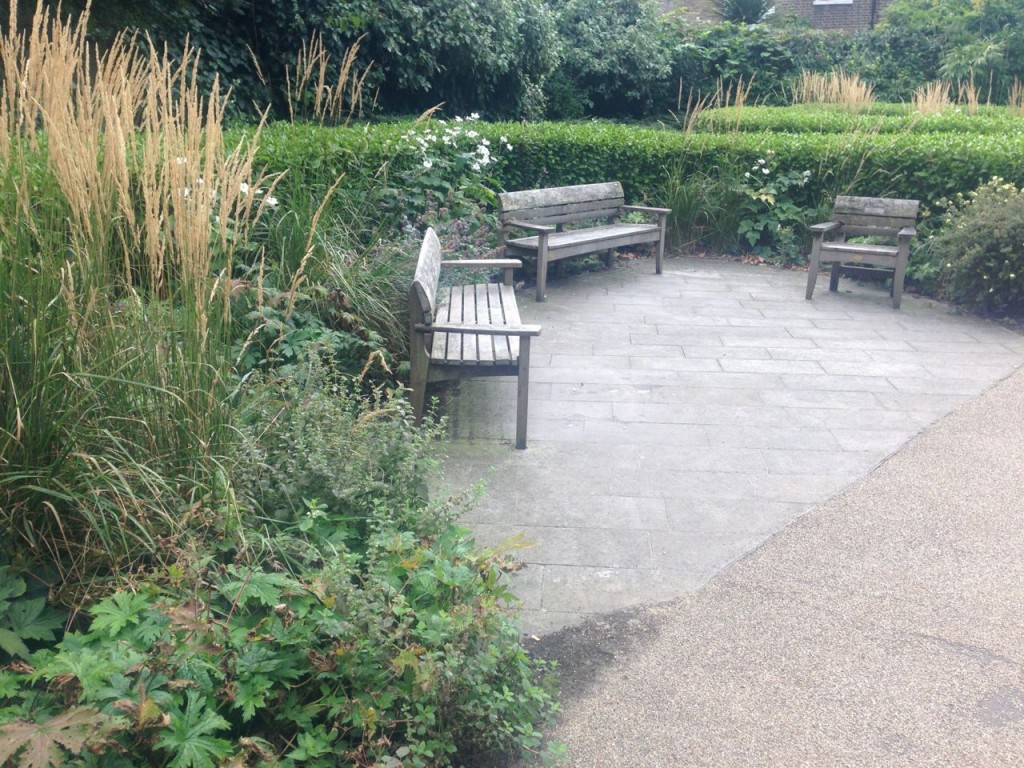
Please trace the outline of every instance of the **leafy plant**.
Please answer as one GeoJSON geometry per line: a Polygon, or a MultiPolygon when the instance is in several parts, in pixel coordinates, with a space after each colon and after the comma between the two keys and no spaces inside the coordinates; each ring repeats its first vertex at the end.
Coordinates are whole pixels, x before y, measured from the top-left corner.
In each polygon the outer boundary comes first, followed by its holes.
{"type": "Polygon", "coordinates": [[[934,265],[935,269],[930,270],[918,264],[916,273],[937,274],[940,287],[948,297],[972,309],[988,312],[1018,312],[1024,309],[1024,256],[1019,245],[1024,241],[1024,191],[998,177],[993,178],[967,195],[959,195],[949,202],[942,217],[943,227],[926,242],[924,263],[934,265]]]}
{"type": "Polygon", "coordinates": [[[54,641],[65,620],[61,613],[47,605],[46,595],[26,596],[26,582],[22,577],[14,575],[8,567],[0,567],[0,649],[9,656],[27,659],[30,653],[27,642],[49,643],[54,641]]]}
{"type": "Polygon", "coordinates": [[[775,13],[775,4],[770,0],[718,0],[717,5],[717,10],[723,21],[739,24],[759,24],[769,19],[775,13]]]}

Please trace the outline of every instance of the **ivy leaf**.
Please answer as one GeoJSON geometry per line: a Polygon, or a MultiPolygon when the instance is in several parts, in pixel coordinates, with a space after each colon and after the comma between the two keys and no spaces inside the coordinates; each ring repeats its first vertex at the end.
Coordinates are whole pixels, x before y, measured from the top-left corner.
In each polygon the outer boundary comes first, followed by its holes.
{"type": "Polygon", "coordinates": [[[75,707],[42,723],[33,723],[19,720],[10,722],[0,728],[0,765],[14,765],[9,761],[19,750],[23,750],[17,764],[19,768],[58,768],[65,763],[64,750],[77,754],[81,752],[87,741],[102,728],[110,723],[110,719],[92,707],[75,707]]]}
{"type": "Polygon", "coordinates": [[[185,712],[171,714],[171,723],[156,743],[156,747],[166,751],[173,756],[168,765],[172,768],[214,768],[217,762],[231,754],[231,743],[211,735],[219,731],[229,728],[229,724],[223,717],[208,708],[206,701],[196,691],[189,691],[185,712]]]}
{"type": "Polygon", "coordinates": [[[94,618],[90,628],[92,633],[106,633],[108,637],[113,638],[129,624],[138,624],[142,613],[149,605],[149,600],[146,596],[127,592],[119,592],[100,602],[91,609],[94,618]]]}

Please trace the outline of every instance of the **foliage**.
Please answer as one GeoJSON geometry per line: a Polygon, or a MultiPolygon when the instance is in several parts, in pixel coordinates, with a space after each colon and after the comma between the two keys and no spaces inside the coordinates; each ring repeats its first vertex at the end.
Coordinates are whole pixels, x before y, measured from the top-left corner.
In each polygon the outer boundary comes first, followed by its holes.
{"type": "Polygon", "coordinates": [[[769,19],[775,13],[775,6],[772,0],[719,0],[716,5],[716,9],[723,21],[739,24],[759,24],[769,19]]]}
{"type": "Polygon", "coordinates": [[[1024,136],[1024,128],[1018,116],[1006,107],[982,106],[973,115],[955,105],[934,114],[920,115],[911,105],[876,103],[869,110],[856,113],[819,104],[802,104],[783,107],[727,107],[703,110],[694,120],[694,127],[700,130],[712,130],[727,126],[732,130],[756,133],[764,132],[783,133],[823,133],[844,134],[863,132],[920,134],[949,132],[968,134],[983,134],[1024,136]]]}
{"type": "Polygon", "coordinates": [[[54,732],[75,711],[89,712],[106,734],[92,743],[89,765],[99,766],[148,765],[201,767],[246,761],[289,766],[379,765],[434,766],[472,763],[483,750],[544,751],[537,728],[554,713],[546,664],[528,658],[503,606],[512,600],[502,573],[509,561],[497,552],[478,552],[467,533],[451,523],[461,506],[459,500],[424,501],[421,486],[425,470],[436,465],[436,427],[415,430],[404,395],[379,389],[367,400],[354,384],[322,367],[314,358],[303,377],[253,377],[245,388],[241,426],[248,447],[236,470],[237,488],[252,488],[265,516],[246,516],[240,533],[206,555],[183,557],[164,570],[100,601],[89,609],[90,623],[81,631],[69,632],[55,648],[35,652],[29,665],[3,671],[5,705],[0,711],[0,738],[16,748],[28,738],[54,732]]]}
{"type": "MultiPolygon", "coordinates": [[[[347,49],[363,39],[352,65],[357,71],[370,70],[364,83],[368,91],[375,91],[377,104],[390,111],[409,114],[445,102],[453,109],[464,112],[486,110],[499,117],[520,118],[538,86],[554,65],[554,26],[543,0],[295,0],[265,4],[239,0],[214,3],[186,0],[164,3],[136,3],[129,0],[107,0],[97,6],[91,31],[101,43],[108,43],[125,24],[149,34],[157,47],[179,51],[187,39],[204,53],[199,72],[200,82],[208,88],[218,73],[222,83],[233,88],[235,111],[252,116],[269,105],[276,116],[289,116],[287,73],[293,68],[300,50],[316,33],[326,54],[336,61],[343,62],[347,49]]],[[[85,0],[64,3],[67,9],[82,9],[85,0]]]]}
{"type": "Polygon", "coordinates": [[[669,61],[660,37],[659,9],[655,0],[626,0],[610,3],[603,0],[546,0],[557,16],[557,28],[560,39],[560,65],[545,84],[549,116],[557,118],[576,118],[588,115],[603,117],[640,117],[651,113],[657,93],[663,86],[669,74],[669,61]]]}
{"type": "Polygon", "coordinates": [[[37,594],[28,591],[25,579],[13,573],[9,567],[0,567],[0,651],[8,657],[28,658],[30,654],[29,645],[54,642],[66,619],[61,613],[48,605],[45,593],[37,594]]]}
{"type": "Polygon", "coordinates": [[[1017,0],[990,0],[986,2],[971,2],[967,0],[896,0],[884,10],[882,28],[913,30],[915,34],[932,42],[941,52],[937,70],[932,78],[924,77],[924,81],[938,77],[959,81],[973,80],[990,88],[997,100],[1004,100],[1014,79],[1024,77],[1024,4],[1017,0]]]}
{"type": "Polygon", "coordinates": [[[753,252],[762,257],[776,256],[787,262],[798,262],[805,255],[796,236],[805,235],[804,208],[793,200],[792,191],[807,185],[811,175],[811,170],[800,171],[795,169],[780,171],[774,166],[775,152],[767,149],[764,157],[757,159],[736,183],[735,188],[740,195],[738,235],[753,252]]]}
{"type": "Polygon", "coordinates": [[[1024,238],[1024,190],[998,177],[994,177],[967,195],[958,195],[948,202],[942,221],[942,228],[926,242],[923,260],[916,261],[914,274],[919,278],[936,279],[940,288],[950,298],[972,309],[990,312],[1019,312],[1024,309],[1024,251],[1020,248],[1024,238]]]}
{"type": "Polygon", "coordinates": [[[243,193],[246,184],[261,185],[252,175],[250,143],[228,148],[221,132],[225,99],[217,90],[201,100],[189,65],[195,52],[184,51],[182,69],[163,58],[143,56],[123,39],[97,61],[87,45],[84,22],[71,26],[39,14],[25,36],[8,29],[0,51],[7,90],[0,104],[0,401],[0,512],[5,556],[20,561],[53,562],[59,578],[85,583],[136,563],[157,560],[183,539],[231,523],[215,511],[225,491],[220,461],[230,441],[225,347],[230,313],[229,277],[234,253],[267,204],[243,193]]]}

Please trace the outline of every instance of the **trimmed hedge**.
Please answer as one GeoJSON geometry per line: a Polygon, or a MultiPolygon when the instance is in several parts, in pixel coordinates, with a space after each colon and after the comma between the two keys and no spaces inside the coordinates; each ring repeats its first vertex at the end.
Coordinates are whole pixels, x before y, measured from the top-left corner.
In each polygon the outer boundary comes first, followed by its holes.
{"type": "MultiPolygon", "coordinates": [[[[669,174],[692,174],[717,168],[746,168],[773,149],[775,167],[781,171],[812,171],[812,177],[797,203],[808,206],[841,193],[915,198],[927,205],[972,189],[996,175],[1018,185],[1024,184],[1024,136],[1019,132],[969,134],[950,131],[919,133],[771,133],[765,132],[693,133],[610,123],[476,123],[476,130],[495,143],[505,135],[513,147],[507,159],[491,168],[497,185],[512,190],[620,179],[630,200],[655,199],[669,174]]],[[[345,128],[325,128],[279,124],[268,126],[262,137],[257,162],[272,171],[285,171],[292,180],[308,186],[328,183],[344,172],[352,186],[387,163],[401,162],[401,137],[411,124],[407,122],[345,128]]]]}
{"type": "Polygon", "coordinates": [[[970,134],[1011,134],[1024,135],[1024,118],[1006,107],[983,106],[972,116],[961,107],[951,107],[941,114],[921,115],[911,105],[897,104],[880,104],[863,113],[855,113],[835,107],[819,105],[798,105],[786,107],[731,107],[705,110],[696,118],[695,127],[701,131],[731,130],[745,132],[804,133],[844,133],[859,132],[892,133],[908,132],[916,134],[943,132],[956,132],[970,134]]]}

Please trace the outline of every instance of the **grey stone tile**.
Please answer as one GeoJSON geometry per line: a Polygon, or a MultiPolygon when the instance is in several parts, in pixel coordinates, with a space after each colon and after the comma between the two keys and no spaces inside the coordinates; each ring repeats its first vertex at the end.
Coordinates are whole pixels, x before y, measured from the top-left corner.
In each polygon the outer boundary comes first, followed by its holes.
{"type": "Polygon", "coordinates": [[[777,531],[810,509],[810,503],[766,501],[762,499],[714,499],[666,498],[665,502],[669,528],[674,531],[703,533],[720,535],[733,533],[746,534],[756,533],[765,536],[777,531]]]}
{"type": "Polygon", "coordinates": [[[761,360],[733,359],[725,359],[720,361],[723,370],[730,372],[763,373],[770,374],[800,374],[815,375],[823,372],[822,365],[816,361],[796,360],[779,360],[775,359],[761,360]]]}
{"type": "Polygon", "coordinates": [[[650,568],[653,564],[650,531],[612,528],[499,525],[477,524],[472,529],[481,545],[500,548],[503,542],[523,543],[524,547],[516,551],[516,558],[527,564],[589,566],[601,568],[650,568]]]}
{"type": "Polygon", "coordinates": [[[793,426],[777,427],[751,427],[715,426],[706,428],[709,442],[713,445],[722,445],[740,448],[763,448],[776,447],[782,449],[837,449],[842,448],[831,428],[823,426],[815,428],[802,428],[793,426]]]}
{"type": "Polygon", "coordinates": [[[662,569],[610,569],[584,566],[572,567],[547,566],[544,570],[544,578],[542,606],[545,611],[582,614],[607,613],[637,605],[666,600],[694,589],[703,582],[704,578],[683,571],[662,569]]]}
{"type": "Polygon", "coordinates": [[[749,360],[760,359],[768,359],[772,356],[769,350],[762,347],[729,347],[720,344],[712,346],[684,346],[683,351],[686,357],[694,359],[713,359],[717,360],[732,359],[745,359],[749,360]]]}
{"type": "Polygon", "coordinates": [[[758,547],[764,539],[758,535],[730,533],[716,534],[682,531],[672,531],[658,537],[655,542],[654,558],[658,568],[689,574],[693,578],[702,581],[721,570],[758,547]]]}
{"type": "Polygon", "coordinates": [[[769,474],[834,474],[846,476],[867,474],[884,459],[887,451],[881,450],[835,452],[828,451],[761,449],[763,461],[769,474]]]}

